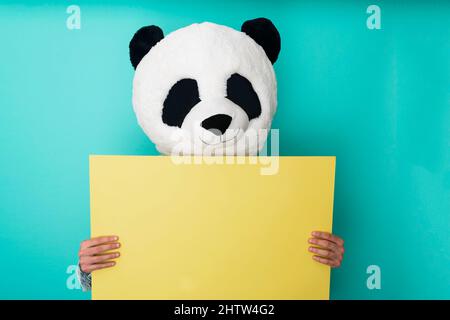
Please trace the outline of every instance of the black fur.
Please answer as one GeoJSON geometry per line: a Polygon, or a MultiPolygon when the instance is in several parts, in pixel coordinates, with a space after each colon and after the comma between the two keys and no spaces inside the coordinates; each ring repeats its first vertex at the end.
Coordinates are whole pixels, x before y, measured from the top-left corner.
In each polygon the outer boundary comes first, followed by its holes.
{"type": "Polygon", "coordinates": [[[218,136],[225,134],[225,133],[232,121],[232,117],[228,115],[224,114],[216,114],[206,119],[201,122],[201,126],[205,129],[208,130],[214,134],[218,136]]]}
{"type": "Polygon", "coordinates": [[[261,113],[261,105],[257,94],[254,90],[252,85],[249,80],[239,74],[235,73],[227,80],[227,94],[226,98],[230,100],[241,107],[246,113],[250,121],[251,120],[258,117],[261,113]]]}
{"type": "Polygon", "coordinates": [[[245,33],[249,36],[263,48],[270,61],[274,64],[278,57],[279,53],[281,49],[281,40],[280,35],[278,31],[274,25],[269,19],[263,18],[256,18],[258,19],[249,20],[244,23],[241,28],[241,31],[245,33]]]}
{"type": "Polygon", "coordinates": [[[130,42],[129,47],[129,52],[131,64],[133,65],[134,69],[136,69],[139,63],[145,55],[149,52],[151,48],[164,38],[163,31],[158,27],[153,25],[149,26],[143,27],[136,32],[130,42]]]}
{"type": "Polygon", "coordinates": [[[200,102],[198,86],[197,81],[193,79],[189,79],[182,79],[175,83],[169,91],[167,96],[164,102],[164,106],[162,112],[162,119],[164,123],[170,126],[176,126],[181,128],[183,122],[186,116],[196,104],[200,102]]]}

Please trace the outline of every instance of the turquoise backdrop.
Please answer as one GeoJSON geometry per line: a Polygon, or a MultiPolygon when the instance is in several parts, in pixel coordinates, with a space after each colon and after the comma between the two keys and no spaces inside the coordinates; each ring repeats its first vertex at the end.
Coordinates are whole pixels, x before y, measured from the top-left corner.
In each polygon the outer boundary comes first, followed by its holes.
{"type": "Polygon", "coordinates": [[[88,154],[155,155],[156,150],[137,124],[131,105],[131,90],[133,71],[128,59],[128,44],[134,32],[143,25],[158,24],[166,33],[194,22],[210,21],[239,28],[244,20],[261,16],[269,17],[278,27],[282,37],[282,51],[275,66],[279,87],[279,107],[273,126],[280,129],[281,155],[337,155],[337,166],[334,221],[334,231],[345,238],[347,249],[342,267],[332,272],[331,299],[450,298],[450,1],[258,1],[254,0],[202,1],[51,1],[3,1],[0,5],[0,153],[0,299],[31,298],[89,299],[91,294],[81,292],[73,281],[73,269],[69,266],[76,264],[79,242],[89,236],[89,201],[88,154]],[[81,8],[81,30],[71,30],[66,27],[67,7],[74,4],[81,8]],[[381,268],[381,288],[370,290],[367,285],[367,268],[372,264],[381,268]],[[366,21],[371,14],[365,11],[372,3],[381,8],[381,29],[368,29],[366,21]]]}

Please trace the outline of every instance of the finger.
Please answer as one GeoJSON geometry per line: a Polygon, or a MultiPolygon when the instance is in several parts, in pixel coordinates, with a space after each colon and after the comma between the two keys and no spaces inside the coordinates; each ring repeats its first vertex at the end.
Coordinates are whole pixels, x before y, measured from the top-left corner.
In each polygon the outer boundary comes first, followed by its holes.
{"type": "Polygon", "coordinates": [[[318,238],[328,240],[333,242],[339,245],[340,246],[342,246],[344,243],[343,239],[339,237],[328,232],[320,231],[313,231],[312,234],[312,236],[318,238]]]}
{"type": "Polygon", "coordinates": [[[319,256],[313,256],[313,259],[318,262],[322,264],[327,265],[334,268],[340,266],[340,262],[337,260],[324,258],[319,256]]]}
{"type": "Polygon", "coordinates": [[[88,265],[98,263],[109,260],[115,259],[119,257],[120,255],[120,253],[116,252],[113,253],[100,255],[94,256],[84,256],[80,258],[80,264],[86,264],[88,265]]]}
{"type": "Polygon", "coordinates": [[[82,256],[89,256],[96,255],[107,252],[108,251],[116,249],[120,247],[120,243],[109,243],[111,244],[107,244],[89,248],[85,249],[79,251],[79,255],[81,259],[82,256]]]}
{"type": "Polygon", "coordinates": [[[309,247],[309,251],[318,255],[322,257],[324,257],[329,259],[334,258],[336,258],[336,254],[332,251],[315,247],[309,247]]]}
{"type": "Polygon", "coordinates": [[[323,248],[337,252],[340,252],[340,250],[338,246],[333,242],[328,240],[313,238],[311,238],[307,241],[311,244],[313,244],[319,247],[323,248]]]}
{"type": "Polygon", "coordinates": [[[80,256],[90,256],[103,254],[111,250],[112,250],[116,249],[120,247],[120,243],[111,243],[109,244],[101,245],[93,247],[83,250],[80,251],[80,256]]]}
{"type": "Polygon", "coordinates": [[[84,272],[89,273],[95,270],[103,269],[113,267],[116,263],[112,261],[113,262],[109,262],[97,264],[93,264],[86,267],[84,272]]]}
{"type": "Polygon", "coordinates": [[[110,242],[114,242],[118,240],[119,239],[118,236],[100,236],[102,237],[97,237],[83,241],[81,244],[81,249],[84,249],[110,242]]]}

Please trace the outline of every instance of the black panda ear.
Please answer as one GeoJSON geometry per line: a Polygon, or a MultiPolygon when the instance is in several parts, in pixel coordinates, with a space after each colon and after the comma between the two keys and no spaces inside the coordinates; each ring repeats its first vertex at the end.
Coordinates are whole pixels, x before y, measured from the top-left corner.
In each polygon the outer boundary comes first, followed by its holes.
{"type": "Polygon", "coordinates": [[[269,19],[265,18],[256,18],[258,19],[248,20],[242,24],[241,31],[245,33],[249,36],[263,48],[270,61],[274,64],[278,57],[279,53],[281,49],[281,40],[280,35],[278,31],[274,25],[269,19]]]}
{"type": "Polygon", "coordinates": [[[164,38],[163,31],[158,27],[153,25],[151,26],[146,26],[139,29],[134,35],[130,42],[129,47],[130,60],[135,70],[139,63],[145,55],[149,52],[151,48],[164,38]]]}

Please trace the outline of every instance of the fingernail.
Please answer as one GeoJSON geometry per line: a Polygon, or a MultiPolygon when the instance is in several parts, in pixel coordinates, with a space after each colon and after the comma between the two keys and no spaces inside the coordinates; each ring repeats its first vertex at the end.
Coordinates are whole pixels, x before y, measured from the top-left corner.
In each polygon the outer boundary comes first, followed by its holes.
{"type": "Polygon", "coordinates": [[[315,236],[319,236],[319,232],[315,231],[311,233],[313,234],[311,235],[315,236]]]}
{"type": "Polygon", "coordinates": [[[116,244],[115,245],[116,248],[120,247],[120,244],[118,243],[116,244]]]}
{"type": "Polygon", "coordinates": [[[119,257],[120,255],[121,254],[117,253],[116,252],[115,257],[119,257]]]}
{"type": "Polygon", "coordinates": [[[316,241],[315,240],[310,238],[308,241],[308,242],[312,244],[316,241]]]}
{"type": "Polygon", "coordinates": [[[311,252],[315,252],[314,251],[313,247],[309,247],[309,251],[311,252]]]}
{"type": "Polygon", "coordinates": [[[119,238],[116,236],[113,237],[114,241],[117,241],[119,238]]]}

